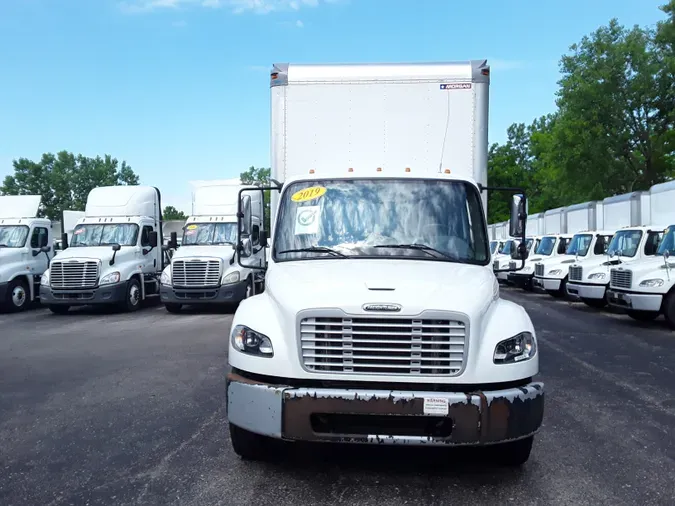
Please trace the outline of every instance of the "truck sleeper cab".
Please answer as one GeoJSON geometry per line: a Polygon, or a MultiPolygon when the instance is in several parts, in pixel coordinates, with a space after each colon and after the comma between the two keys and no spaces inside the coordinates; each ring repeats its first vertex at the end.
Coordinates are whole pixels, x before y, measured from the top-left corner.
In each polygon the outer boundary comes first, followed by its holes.
{"type": "Polygon", "coordinates": [[[671,225],[664,230],[664,234],[657,251],[653,257],[646,257],[642,260],[618,265],[610,269],[610,278],[607,299],[609,305],[625,312],[634,319],[641,321],[647,321],[655,319],[662,313],[671,328],[675,329],[675,263],[669,259],[675,252],[675,225],[671,225]]]}
{"type": "Polygon", "coordinates": [[[610,268],[620,264],[627,264],[638,261],[643,258],[653,257],[656,253],[663,234],[664,227],[626,227],[615,232],[604,256],[593,256],[570,265],[567,293],[572,297],[579,299],[590,307],[601,308],[607,306],[606,290],[609,284],[610,268]]]}
{"type": "Polygon", "coordinates": [[[402,174],[388,177],[293,177],[286,181],[281,192],[264,292],[242,302],[233,318],[228,357],[231,370],[227,377],[227,411],[233,448],[242,458],[255,459],[266,457],[270,438],[294,441],[424,445],[500,445],[495,459],[516,466],[526,461],[543,417],[544,384],[536,380],[539,356],[534,328],[523,307],[499,298],[499,286],[490,268],[490,254],[480,193],[474,181],[443,174],[414,177],[402,174]]]}

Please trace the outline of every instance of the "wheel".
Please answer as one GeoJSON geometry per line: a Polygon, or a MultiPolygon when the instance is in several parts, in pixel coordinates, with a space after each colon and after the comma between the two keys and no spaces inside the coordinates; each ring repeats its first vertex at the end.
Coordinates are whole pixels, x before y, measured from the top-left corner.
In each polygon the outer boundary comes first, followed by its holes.
{"type": "Polygon", "coordinates": [[[603,297],[603,299],[598,299],[582,298],[582,302],[583,302],[590,307],[595,308],[604,308],[606,305],[606,301],[603,297]]]}
{"type": "Polygon", "coordinates": [[[527,438],[507,443],[499,444],[493,448],[495,461],[499,465],[511,467],[515,467],[523,465],[529,458],[533,444],[534,436],[529,436],[527,438]]]}
{"type": "Polygon", "coordinates": [[[182,305],[177,303],[165,303],[165,307],[168,312],[171,313],[176,314],[180,313],[180,311],[182,307],[182,305]]]}
{"type": "Polygon", "coordinates": [[[270,455],[270,439],[264,436],[248,431],[230,423],[229,429],[232,446],[236,454],[245,460],[266,460],[270,455]]]}
{"type": "Polygon", "coordinates": [[[659,312],[651,311],[627,311],[628,316],[638,321],[651,321],[655,319],[659,316],[659,312]]]}
{"type": "Polygon", "coordinates": [[[136,311],[140,308],[141,302],[141,289],[140,284],[137,279],[133,278],[127,282],[126,296],[125,299],[121,304],[122,308],[130,312],[136,311]]]}
{"type": "Polygon", "coordinates": [[[28,286],[22,278],[13,280],[9,283],[5,303],[6,307],[12,312],[21,312],[28,306],[29,298],[28,286]]]}
{"type": "Polygon", "coordinates": [[[66,305],[49,305],[49,309],[52,313],[57,314],[65,314],[69,312],[70,306],[66,305]]]}
{"type": "Polygon", "coordinates": [[[675,291],[671,291],[665,298],[663,306],[663,311],[666,321],[671,328],[675,330],[675,291]]]}

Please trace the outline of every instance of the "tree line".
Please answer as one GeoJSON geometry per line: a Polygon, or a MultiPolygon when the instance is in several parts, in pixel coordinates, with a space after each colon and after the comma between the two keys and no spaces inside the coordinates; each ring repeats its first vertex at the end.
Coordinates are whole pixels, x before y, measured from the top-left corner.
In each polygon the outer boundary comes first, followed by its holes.
{"type": "MultiPolygon", "coordinates": [[[[556,110],[535,120],[531,124],[515,123],[508,128],[506,142],[490,144],[488,156],[488,181],[490,186],[522,187],[527,191],[530,213],[648,188],[675,177],[675,0],[670,0],[659,8],[666,17],[654,27],[624,27],[615,19],[573,44],[559,62],[561,76],[556,94],[556,110]]],[[[139,184],[139,178],[127,163],[107,155],[93,158],[62,151],[56,154],[45,153],[38,162],[23,158],[13,161],[14,175],[5,176],[0,195],[37,194],[42,196],[41,215],[57,221],[64,209],[83,210],[90,190],[98,186],[139,184]]],[[[493,223],[508,219],[507,195],[495,193],[489,195],[488,222],[493,223]]],[[[239,175],[243,184],[268,184],[271,169],[251,167],[239,175]]],[[[164,210],[164,220],[179,220],[188,218],[182,210],[168,205],[164,210]]],[[[269,228],[269,195],[266,195],[265,222],[269,228]]]]}

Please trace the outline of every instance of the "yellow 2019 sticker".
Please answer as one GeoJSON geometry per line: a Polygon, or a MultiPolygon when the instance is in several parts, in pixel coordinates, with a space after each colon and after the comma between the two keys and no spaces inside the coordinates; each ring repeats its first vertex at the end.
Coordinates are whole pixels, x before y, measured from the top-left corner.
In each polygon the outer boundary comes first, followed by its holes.
{"type": "Polygon", "coordinates": [[[322,196],[326,193],[327,189],[321,186],[316,186],[308,188],[298,191],[291,196],[291,200],[295,202],[301,202],[310,201],[318,198],[322,196]]]}
{"type": "Polygon", "coordinates": [[[193,224],[186,226],[187,230],[195,230],[199,227],[197,225],[193,224]]]}

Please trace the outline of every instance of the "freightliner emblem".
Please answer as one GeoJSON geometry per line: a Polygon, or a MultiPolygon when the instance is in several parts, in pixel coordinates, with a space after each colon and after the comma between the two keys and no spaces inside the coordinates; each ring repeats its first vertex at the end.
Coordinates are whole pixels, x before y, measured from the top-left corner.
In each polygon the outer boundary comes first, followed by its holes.
{"type": "Polygon", "coordinates": [[[366,304],[361,307],[365,311],[391,312],[397,312],[401,311],[401,306],[397,304],[383,304],[373,303],[371,304],[366,304]]]}

